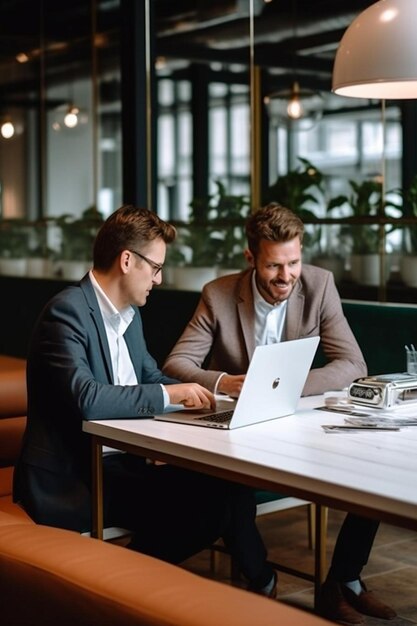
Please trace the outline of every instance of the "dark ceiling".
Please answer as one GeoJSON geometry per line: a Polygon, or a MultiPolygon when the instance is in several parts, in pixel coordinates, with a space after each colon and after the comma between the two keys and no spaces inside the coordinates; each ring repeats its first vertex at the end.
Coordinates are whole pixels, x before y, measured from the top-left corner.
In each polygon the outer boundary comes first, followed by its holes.
{"type": "MultiPolygon", "coordinates": [[[[304,86],[325,91],[330,91],[334,55],[344,31],[356,16],[373,2],[362,0],[270,0],[151,0],[156,36],[156,56],[165,58],[168,66],[191,61],[196,63],[227,68],[239,66],[247,72],[252,40],[255,63],[265,69],[266,78],[277,87],[288,83],[288,76],[295,73],[304,86]],[[254,16],[252,23],[249,13],[249,7],[253,8],[254,16]],[[251,22],[253,26],[254,40],[250,35],[251,22]]],[[[70,3],[62,3],[55,0],[0,0],[0,99],[18,97],[22,90],[28,92],[28,81],[32,80],[34,89],[39,81],[40,51],[43,51],[43,70],[51,80],[65,79],[67,72],[74,73],[78,63],[82,67],[81,59],[91,59],[91,26],[95,20],[101,63],[117,61],[119,38],[120,10],[118,0],[74,0],[70,3]],[[17,64],[14,58],[23,51],[29,55],[31,63],[17,64]]]]}
{"type": "Polygon", "coordinates": [[[305,86],[326,91],[330,90],[334,56],[343,33],[356,16],[373,2],[361,0],[275,0],[269,2],[258,0],[208,0],[155,0],[155,16],[158,34],[157,53],[170,58],[183,58],[202,63],[241,64],[248,66],[251,39],[249,9],[251,3],[255,14],[253,21],[253,46],[255,63],[266,69],[268,74],[274,77],[278,87],[288,81],[288,74],[296,72],[299,79],[305,86]]]}

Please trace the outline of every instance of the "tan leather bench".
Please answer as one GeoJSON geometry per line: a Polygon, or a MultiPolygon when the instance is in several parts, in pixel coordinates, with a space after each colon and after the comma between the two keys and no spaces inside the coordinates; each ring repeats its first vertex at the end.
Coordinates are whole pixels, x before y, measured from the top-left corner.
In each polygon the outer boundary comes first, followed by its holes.
{"type": "Polygon", "coordinates": [[[11,501],[13,466],[18,454],[25,425],[26,399],[25,363],[0,356],[0,607],[1,623],[10,626],[135,626],[251,626],[258,623],[264,626],[324,626],[328,623],[311,614],[230,586],[209,580],[177,567],[119,546],[80,535],[74,532],[35,524],[20,507],[11,501]]]}
{"type": "Polygon", "coordinates": [[[32,522],[28,515],[17,505],[12,502],[12,490],[14,465],[20,451],[21,443],[26,423],[27,400],[26,381],[26,360],[4,355],[0,355],[0,511],[16,517],[18,521],[32,522]]]}
{"type": "Polygon", "coordinates": [[[67,531],[38,525],[13,524],[0,526],[0,607],[3,623],[8,625],[43,626],[135,626],[253,626],[257,624],[264,626],[324,626],[329,623],[311,614],[230,586],[203,578],[180,568],[129,550],[67,531]]]}

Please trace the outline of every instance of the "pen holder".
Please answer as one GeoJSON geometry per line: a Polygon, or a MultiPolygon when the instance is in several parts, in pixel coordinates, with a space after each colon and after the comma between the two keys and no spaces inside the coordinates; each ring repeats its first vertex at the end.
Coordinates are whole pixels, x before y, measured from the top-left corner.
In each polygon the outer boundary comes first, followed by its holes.
{"type": "Polygon", "coordinates": [[[417,375],[417,351],[408,349],[406,351],[407,373],[413,375],[413,376],[417,375]]]}

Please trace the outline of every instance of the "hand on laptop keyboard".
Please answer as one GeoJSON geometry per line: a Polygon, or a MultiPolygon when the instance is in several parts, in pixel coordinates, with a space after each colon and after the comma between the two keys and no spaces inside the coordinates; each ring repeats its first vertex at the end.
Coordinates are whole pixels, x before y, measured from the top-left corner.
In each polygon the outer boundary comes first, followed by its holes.
{"type": "Polygon", "coordinates": [[[231,375],[225,374],[221,376],[218,382],[217,389],[218,393],[224,393],[236,399],[240,394],[245,376],[244,374],[240,375],[231,375]]]}
{"type": "Polygon", "coordinates": [[[178,384],[165,385],[165,388],[169,396],[170,404],[181,404],[186,408],[190,408],[201,409],[205,408],[210,409],[215,409],[216,404],[214,395],[207,389],[196,383],[182,383],[178,384]]]}

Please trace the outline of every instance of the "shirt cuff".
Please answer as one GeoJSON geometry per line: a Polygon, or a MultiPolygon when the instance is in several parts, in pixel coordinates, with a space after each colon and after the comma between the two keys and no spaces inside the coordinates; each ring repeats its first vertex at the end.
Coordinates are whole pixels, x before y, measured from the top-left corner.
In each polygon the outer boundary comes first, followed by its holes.
{"type": "Polygon", "coordinates": [[[164,385],[162,383],[161,385],[162,390],[163,394],[164,408],[164,413],[182,410],[184,409],[184,405],[180,404],[170,404],[170,400],[169,395],[164,385]]]}
{"type": "Polygon", "coordinates": [[[170,401],[169,395],[164,385],[160,383],[163,394],[164,408],[164,409],[169,405],[170,401]]]}
{"type": "MultiPolygon", "coordinates": [[[[218,378],[215,385],[214,390],[214,395],[218,394],[218,387],[220,380],[228,373],[224,372],[218,377],[218,378]]],[[[227,395],[226,393],[225,395],[227,395]]]]}

